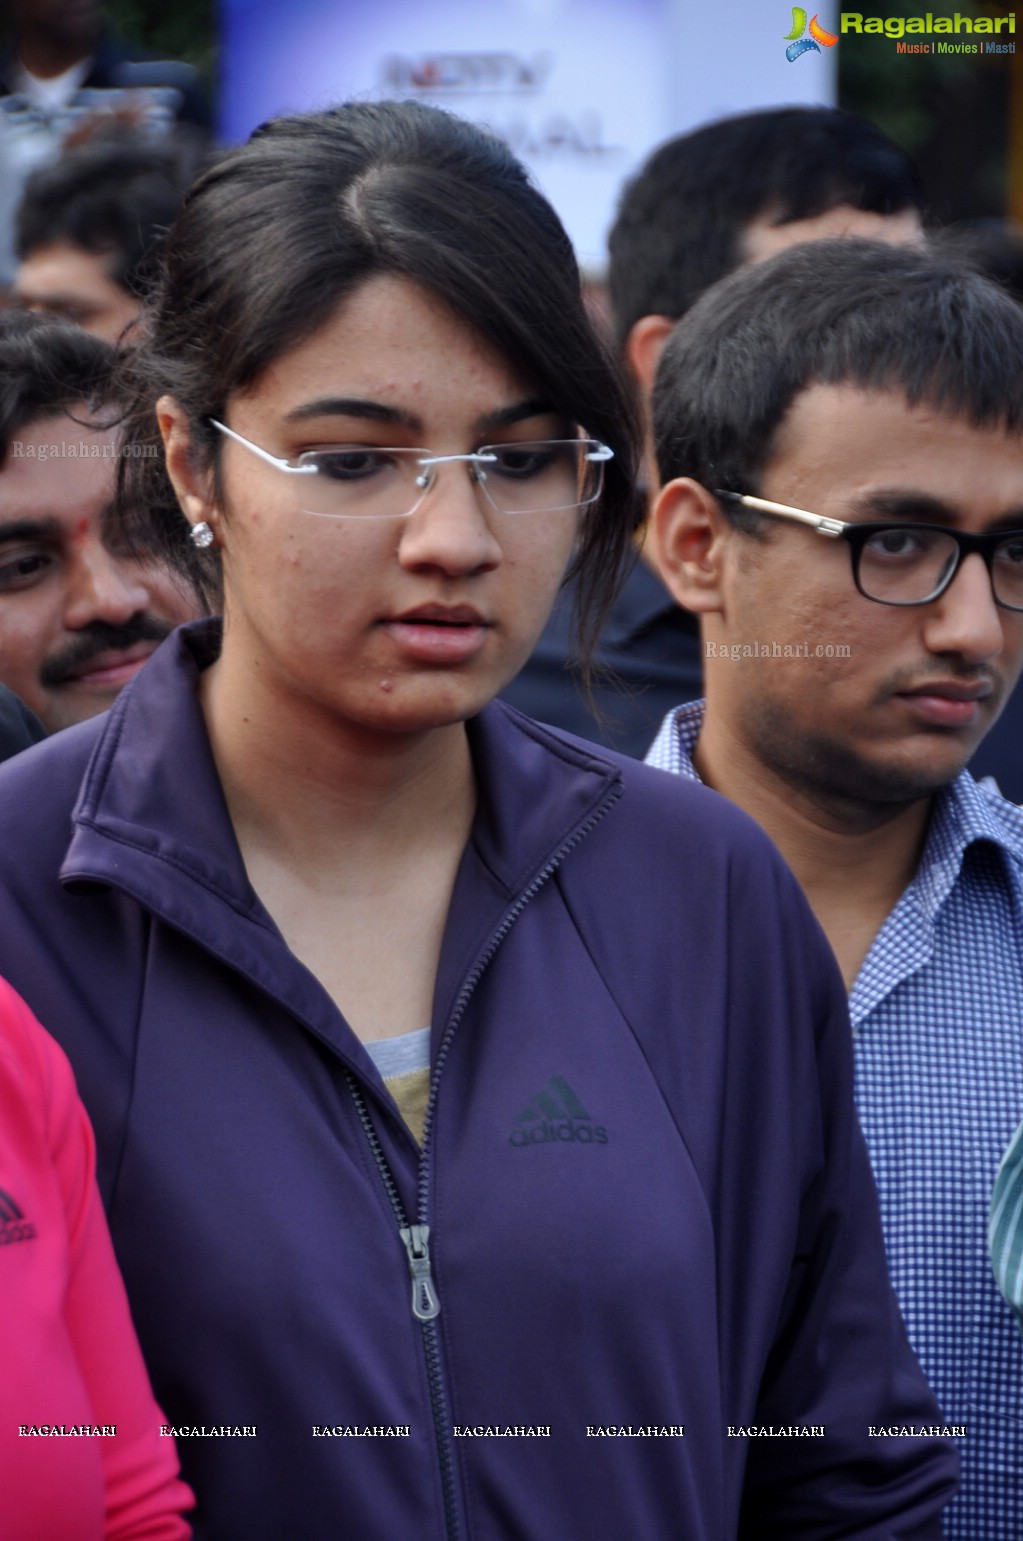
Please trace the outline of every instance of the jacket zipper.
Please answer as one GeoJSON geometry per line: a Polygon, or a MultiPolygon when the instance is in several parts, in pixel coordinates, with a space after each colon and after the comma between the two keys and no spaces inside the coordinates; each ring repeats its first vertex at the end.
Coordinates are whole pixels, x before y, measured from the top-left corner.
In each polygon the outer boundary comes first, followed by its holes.
{"type": "Polygon", "coordinates": [[[435,1320],[440,1311],[440,1303],[433,1285],[428,1247],[429,1227],[425,1225],[409,1225],[402,1200],[373,1123],[363,1092],[351,1072],[346,1070],[345,1075],[357,1112],[398,1227],[398,1234],[406,1249],[412,1281],[412,1312],[421,1325],[435,1438],[441,1475],[447,1541],[460,1541],[462,1533],[457,1500],[455,1466],[450,1431],[450,1420],[442,1374],[439,1335],[435,1320]]]}
{"type": "Polygon", "coordinates": [[[521,913],[575,846],[595,827],[619,798],[623,788],[616,784],[602,804],[580,825],[526,887],[495,929],[483,954],[465,980],[454,1005],[440,1045],[428,1096],[417,1196],[420,1224],[410,1225],[396,1183],[377,1135],[363,1091],[350,1070],[344,1073],[366,1138],[397,1224],[399,1237],[406,1251],[412,1281],[411,1300],[412,1314],[421,1323],[435,1438],[440,1469],[448,1541],[461,1541],[462,1532],[457,1495],[456,1471],[449,1410],[443,1376],[439,1330],[435,1322],[441,1307],[432,1276],[429,1248],[429,1180],[427,1154],[439,1079],[454,1035],[475,988],[497,950],[521,913]]]}

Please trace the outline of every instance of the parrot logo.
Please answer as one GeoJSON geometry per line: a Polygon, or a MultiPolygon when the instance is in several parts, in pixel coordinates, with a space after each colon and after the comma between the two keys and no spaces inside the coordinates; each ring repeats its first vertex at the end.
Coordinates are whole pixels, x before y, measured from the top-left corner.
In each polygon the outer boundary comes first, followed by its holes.
{"type": "Polygon", "coordinates": [[[828,31],[820,25],[817,13],[812,18],[807,29],[807,13],[804,8],[795,6],[792,9],[792,28],[785,38],[788,43],[786,50],[786,57],[791,64],[800,56],[810,51],[820,52],[822,48],[831,48],[839,41],[838,36],[828,31]],[[808,29],[809,37],[803,35],[808,29]]]}

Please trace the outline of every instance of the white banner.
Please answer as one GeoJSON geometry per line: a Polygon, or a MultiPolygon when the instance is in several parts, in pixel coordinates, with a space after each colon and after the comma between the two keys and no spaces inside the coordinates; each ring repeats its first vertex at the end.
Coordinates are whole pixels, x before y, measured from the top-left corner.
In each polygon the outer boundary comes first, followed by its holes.
{"type": "Polygon", "coordinates": [[[471,6],[460,0],[376,0],[375,4],[309,0],[283,7],[278,0],[224,0],[223,133],[227,140],[243,139],[259,121],[283,111],[308,110],[351,98],[415,97],[485,123],[507,139],[560,212],[585,267],[600,268],[620,186],[659,141],[723,113],[782,103],[830,102],[834,91],[833,48],[813,48],[791,62],[785,54],[793,24],[792,8],[766,0],[705,0],[493,0],[471,6]]]}

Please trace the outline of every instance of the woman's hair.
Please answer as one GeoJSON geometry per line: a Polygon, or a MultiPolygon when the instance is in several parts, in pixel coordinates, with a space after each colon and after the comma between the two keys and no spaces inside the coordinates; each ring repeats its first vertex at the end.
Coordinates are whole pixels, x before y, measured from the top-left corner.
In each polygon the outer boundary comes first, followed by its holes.
{"type": "Polygon", "coordinates": [[[163,392],[175,397],[188,418],[197,462],[216,471],[219,443],[209,418],[225,419],[228,397],[251,386],[278,357],[311,336],[362,283],[379,273],[403,277],[433,292],[493,346],[558,413],[613,449],[601,498],[586,510],[572,572],[577,575],[577,634],[584,655],[593,645],[629,555],[640,508],[635,488],[638,439],[633,410],[610,355],[595,336],[582,304],[575,254],[554,211],[501,140],[453,115],[414,103],[354,103],[319,113],[272,120],[206,171],[191,189],[166,242],[164,274],[147,312],[141,342],[126,359],[126,453],[120,463],[120,501],[135,547],[181,567],[212,603],[219,597],[219,557],[192,546],[162,459],[147,448],[159,440],[154,403],[163,392]]]}

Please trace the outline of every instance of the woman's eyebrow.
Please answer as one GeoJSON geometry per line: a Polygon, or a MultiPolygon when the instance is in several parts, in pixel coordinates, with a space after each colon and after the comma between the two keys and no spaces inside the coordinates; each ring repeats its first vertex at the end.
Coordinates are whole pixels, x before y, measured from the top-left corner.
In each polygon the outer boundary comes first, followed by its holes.
{"type": "MultiPolygon", "coordinates": [[[[413,431],[420,431],[423,426],[421,418],[404,408],[368,399],[341,397],[324,397],[300,404],[285,414],[285,422],[300,422],[315,418],[329,416],[341,416],[397,425],[413,431]]],[[[484,413],[474,421],[475,431],[485,432],[496,430],[536,417],[554,415],[554,409],[546,399],[530,398],[484,413]]]]}
{"type": "Polygon", "coordinates": [[[295,407],[285,414],[285,422],[298,422],[325,416],[346,416],[399,425],[416,430],[422,427],[421,419],[404,409],[375,401],[358,398],[328,397],[318,398],[295,407]]]}
{"type": "Polygon", "coordinates": [[[522,401],[483,415],[476,419],[475,428],[483,431],[502,428],[536,417],[557,415],[554,409],[548,401],[537,398],[522,401]]]}

